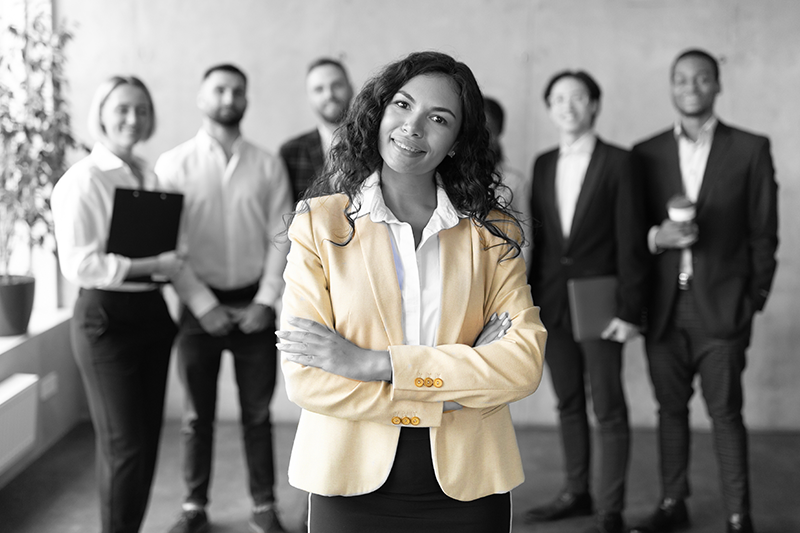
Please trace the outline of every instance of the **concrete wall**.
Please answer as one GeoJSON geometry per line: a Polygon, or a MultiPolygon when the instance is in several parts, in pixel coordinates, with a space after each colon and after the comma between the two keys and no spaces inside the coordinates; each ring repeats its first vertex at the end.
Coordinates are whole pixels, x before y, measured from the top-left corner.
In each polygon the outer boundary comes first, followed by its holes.
{"type": "MultiPolygon", "coordinates": [[[[194,98],[202,70],[218,61],[236,61],[250,74],[250,108],[244,123],[245,134],[273,151],[285,139],[314,125],[305,101],[303,83],[305,64],[321,54],[343,58],[357,86],[384,63],[414,50],[435,49],[451,53],[472,67],[485,92],[502,100],[509,116],[504,142],[511,165],[527,173],[535,153],[555,143],[555,133],[547,119],[540,97],[546,78],[564,67],[586,68],[596,76],[605,92],[598,130],[603,137],[626,145],[667,126],[675,119],[668,98],[668,67],[676,52],[690,46],[706,47],[723,58],[719,115],[723,120],[770,135],[781,188],[781,232],[783,239],[773,294],[765,313],[757,319],[746,380],[746,417],[752,428],[800,428],[800,389],[793,386],[800,378],[794,347],[800,342],[800,329],[794,328],[800,305],[798,250],[791,242],[800,224],[800,214],[793,208],[799,192],[800,136],[796,123],[800,104],[794,97],[799,86],[800,4],[793,0],[510,0],[410,0],[398,4],[368,0],[306,0],[298,3],[273,0],[125,0],[55,0],[57,15],[75,25],[76,37],[69,49],[70,93],[78,135],[88,140],[84,123],[92,92],[101,80],[114,73],[134,73],[146,80],[155,98],[160,123],[155,136],[140,151],[150,159],[194,134],[199,124],[194,98]]],[[[626,375],[634,425],[653,425],[654,409],[640,342],[633,342],[627,352],[626,375]]],[[[513,407],[519,423],[554,423],[552,391],[546,381],[538,393],[513,407]]],[[[235,398],[229,374],[225,374],[221,416],[236,416],[235,398]]],[[[276,417],[291,419],[297,415],[280,390],[275,405],[276,417]]],[[[169,415],[180,413],[179,388],[172,380],[169,415]]],[[[695,426],[706,426],[704,409],[697,403],[693,409],[695,426]]]]}

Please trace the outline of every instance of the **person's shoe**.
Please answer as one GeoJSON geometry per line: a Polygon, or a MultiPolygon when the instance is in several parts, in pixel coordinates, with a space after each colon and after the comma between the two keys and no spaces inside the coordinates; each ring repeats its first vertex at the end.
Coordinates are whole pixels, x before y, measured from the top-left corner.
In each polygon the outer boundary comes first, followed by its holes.
{"type": "Polygon", "coordinates": [[[621,513],[613,512],[598,512],[595,516],[595,524],[583,532],[586,533],[624,533],[624,522],[621,513]]]}
{"type": "Polygon", "coordinates": [[[189,510],[183,510],[179,519],[171,528],[168,533],[202,533],[207,531],[209,527],[208,517],[204,509],[193,509],[189,510]]]}
{"type": "Polygon", "coordinates": [[[748,514],[734,514],[729,517],[727,525],[727,533],[754,533],[752,522],[748,514]]]}
{"type": "Polygon", "coordinates": [[[254,510],[249,524],[250,528],[253,533],[285,533],[285,531],[278,519],[274,505],[270,506],[264,506],[258,507],[254,510]]]}
{"type": "Polygon", "coordinates": [[[553,521],[571,517],[592,515],[592,500],[589,493],[575,494],[564,491],[551,503],[538,507],[533,508],[527,511],[524,516],[524,522],[527,523],[553,521]]]}
{"type": "Polygon", "coordinates": [[[660,504],[656,511],[652,514],[643,522],[629,529],[629,533],[670,533],[680,531],[687,529],[690,524],[687,507],[684,500],[677,500],[670,498],[665,498],[660,504]]]}

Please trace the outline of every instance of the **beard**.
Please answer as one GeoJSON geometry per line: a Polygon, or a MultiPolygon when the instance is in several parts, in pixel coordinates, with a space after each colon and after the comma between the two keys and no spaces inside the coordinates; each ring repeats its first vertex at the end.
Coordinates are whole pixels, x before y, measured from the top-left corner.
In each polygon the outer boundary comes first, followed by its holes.
{"type": "Polygon", "coordinates": [[[341,102],[332,100],[326,103],[317,110],[322,119],[331,124],[339,125],[343,122],[347,114],[348,106],[341,102]]]}
{"type": "Polygon", "coordinates": [[[207,114],[209,118],[221,125],[229,127],[238,126],[243,118],[245,109],[240,110],[233,108],[218,108],[207,114]]]}

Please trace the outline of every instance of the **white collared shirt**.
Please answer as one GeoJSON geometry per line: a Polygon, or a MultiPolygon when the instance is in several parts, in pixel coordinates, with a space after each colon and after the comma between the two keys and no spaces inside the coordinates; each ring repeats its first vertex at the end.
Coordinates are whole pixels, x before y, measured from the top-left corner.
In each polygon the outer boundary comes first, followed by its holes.
{"type": "Polygon", "coordinates": [[[143,160],[137,158],[136,163],[144,178],[142,185],[128,165],[101,143],[96,143],[89,155],[74,165],[63,175],[54,188],[51,199],[51,204],[61,269],[66,279],[82,288],[96,288],[126,291],[151,290],[155,285],[148,283],[124,282],[132,264],[129,258],[116,254],[106,252],[115,192],[117,188],[154,190],[156,183],[156,177],[143,160]]]}
{"type": "Polygon", "coordinates": [[[180,243],[186,247],[188,268],[173,283],[180,297],[197,317],[201,316],[218,304],[209,287],[228,291],[261,282],[253,302],[276,307],[282,291],[282,273],[285,266],[288,239],[278,237],[285,229],[284,216],[292,210],[291,188],[283,163],[276,157],[240,137],[234,145],[232,157],[228,160],[221,145],[202,129],[194,138],[165,153],[158,159],[155,169],[161,187],[185,194],[180,243]]]}
{"type": "Polygon", "coordinates": [[[361,204],[357,217],[369,214],[371,222],[386,225],[391,237],[393,257],[401,292],[404,345],[435,346],[441,311],[442,277],[439,248],[439,232],[458,226],[460,216],[442,187],[437,184],[437,206],[423,231],[421,240],[416,247],[411,225],[398,220],[385,204],[381,190],[379,173],[375,172],[365,182],[360,192],[361,204]]]}
{"type": "MultiPolygon", "coordinates": [[[[678,145],[679,162],[684,191],[687,198],[696,204],[702,184],[715,131],[718,121],[713,115],[701,128],[695,141],[691,140],[685,133],[680,121],[676,123],[674,131],[678,145]]],[[[691,247],[683,249],[681,257],[680,272],[690,279],[693,275],[693,263],[691,247]]]]}
{"type": "Polygon", "coordinates": [[[561,145],[559,149],[559,156],[556,169],[555,190],[562,230],[565,238],[569,237],[577,203],[580,193],[596,142],[596,135],[590,130],[569,145],[561,145]]]}

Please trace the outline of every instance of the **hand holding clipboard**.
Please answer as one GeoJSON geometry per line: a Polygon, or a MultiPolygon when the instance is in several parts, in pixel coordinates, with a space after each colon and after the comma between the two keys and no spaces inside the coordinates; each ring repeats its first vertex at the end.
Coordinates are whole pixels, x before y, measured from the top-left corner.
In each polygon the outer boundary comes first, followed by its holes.
{"type": "Polygon", "coordinates": [[[130,281],[140,281],[149,282],[156,281],[152,276],[168,277],[178,271],[183,262],[182,255],[176,251],[181,216],[183,205],[183,195],[175,193],[118,188],[115,192],[111,223],[106,251],[133,259],[130,281]]]}

